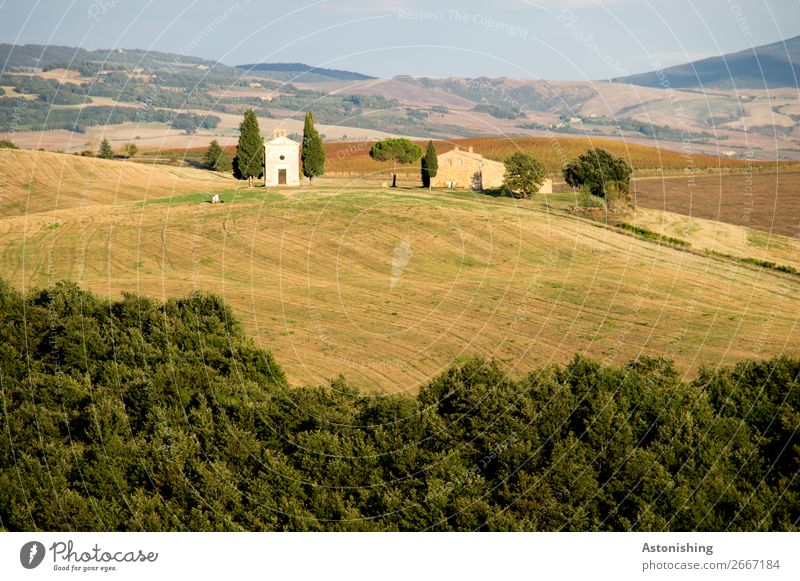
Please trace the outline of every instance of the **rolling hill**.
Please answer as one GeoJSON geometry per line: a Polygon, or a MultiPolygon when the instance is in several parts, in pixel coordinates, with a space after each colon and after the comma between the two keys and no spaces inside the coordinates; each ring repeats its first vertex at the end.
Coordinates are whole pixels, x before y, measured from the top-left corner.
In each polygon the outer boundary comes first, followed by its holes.
{"type": "Polygon", "coordinates": [[[90,207],[96,204],[113,205],[145,200],[155,191],[159,196],[172,195],[178,196],[191,192],[209,191],[234,184],[234,178],[205,171],[144,163],[127,163],[70,155],[56,154],[42,151],[32,152],[0,149],[0,182],[3,186],[0,192],[0,219],[11,217],[32,217],[43,212],[72,210],[90,207]]]}
{"type": "Polygon", "coordinates": [[[680,88],[770,89],[784,87],[797,88],[800,84],[800,36],[793,38],[732,53],[667,68],[663,70],[612,79],[616,82],[652,87],[660,87],[667,81],[671,87],[680,88]]]}
{"type": "MultiPolygon", "coordinates": [[[[553,361],[565,362],[580,352],[606,363],[622,363],[643,354],[668,356],[684,371],[758,355],[764,357],[800,348],[795,301],[800,278],[701,253],[701,237],[689,253],[578,218],[558,209],[575,199],[569,192],[527,202],[463,192],[421,190],[416,183],[397,190],[377,187],[374,181],[326,180],[288,192],[247,187],[204,171],[117,161],[93,160],[53,153],[5,150],[0,159],[17,181],[7,183],[0,201],[0,275],[18,288],[44,287],[58,280],[69,280],[111,299],[126,290],[161,299],[199,290],[222,295],[260,346],[268,346],[285,368],[291,385],[319,384],[342,373],[357,387],[370,391],[413,392],[453,362],[475,353],[497,357],[515,371],[526,372],[553,361]],[[211,192],[222,194],[224,205],[206,204],[211,192]]],[[[749,248],[745,229],[726,228],[744,241],[739,249],[763,256],[773,239],[759,239],[749,248]]]]}

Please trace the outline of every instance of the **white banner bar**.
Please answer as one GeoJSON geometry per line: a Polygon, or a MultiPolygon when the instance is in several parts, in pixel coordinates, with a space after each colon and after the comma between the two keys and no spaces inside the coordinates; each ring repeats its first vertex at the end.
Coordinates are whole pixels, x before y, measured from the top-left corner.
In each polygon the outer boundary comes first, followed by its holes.
{"type": "Polygon", "coordinates": [[[263,579],[375,581],[547,579],[800,579],[800,535],[796,533],[497,533],[486,534],[402,533],[0,533],[0,579],[111,579],[115,580],[168,579],[263,579]]]}

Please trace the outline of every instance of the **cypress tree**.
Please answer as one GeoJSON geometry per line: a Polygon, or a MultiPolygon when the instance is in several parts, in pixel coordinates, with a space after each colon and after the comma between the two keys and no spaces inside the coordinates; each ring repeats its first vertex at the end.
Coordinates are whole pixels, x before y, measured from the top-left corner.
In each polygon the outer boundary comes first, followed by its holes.
{"type": "Polygon", "coordinates": [[[421,170],[423,186],[431,189],[432,178],[436,177],[438,170],[438,160],[436,150],[431,140],[429,140],[425,154],[421,160],[421,170]]]}
{"type": "Polygon", "coordinates": [[[251,109],[247,109],[244,114],[244,118],[240,126],[240,135],[236,151],[236,156],[238,173],[241,179],[247,179],[251,187],[252,185],[252,178],[257,177],[262,174],[263,140],[261,136],[256,115],[251,109]]]}
{"type": "Polygon", "coordinates": [[[301,156],[303,168],[303,174],[311,180],[315,177],[324,175],[325,169],[325,153],[322,140],[318,132],[315,127],[312,111],[306,112],[301,156]]]}

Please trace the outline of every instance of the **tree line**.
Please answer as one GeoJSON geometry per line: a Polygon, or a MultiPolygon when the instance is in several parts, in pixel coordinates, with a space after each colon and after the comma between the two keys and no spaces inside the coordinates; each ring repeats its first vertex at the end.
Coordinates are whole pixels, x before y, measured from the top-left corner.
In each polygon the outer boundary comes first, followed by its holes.
{"type": "Polygon", "coordinates": [[[219,297],[198,293],[162,303],[126,292],[119,300],[102,299],[67,282],[23,295],[0,281],[0,529],[10,531],[187,530],[210,531],[262,530],[611,531],[796,531],[800,520],[800,438],[800,359],[786,356],[701,371],[689,382],[667,360],[643,356],[624,366],[606,366],[578,355],[566,365],[550,365],[521,377],[512,377],[495,361],[473,358],[450,367],[413,395],[366,396],[351,388],[342,376],[323,386],[292,388],[272,355],[249,339],[228,306],[219,297]]]}

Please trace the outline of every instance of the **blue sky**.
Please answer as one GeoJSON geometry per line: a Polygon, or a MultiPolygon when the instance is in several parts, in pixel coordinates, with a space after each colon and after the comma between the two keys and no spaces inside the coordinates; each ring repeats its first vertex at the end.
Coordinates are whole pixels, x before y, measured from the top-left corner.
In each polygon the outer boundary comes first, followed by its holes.
{"type": "Polygon", "coordinates": [[[600,79],[651,70],[656,60],[665,66],[800,35],[800,0],[399,0],[239,0],[235,3],[213,0],[0,0],[0,42],[65,44],[89,49],[115,47],[181,52],[233,64],[256,62],[298,62],[351,70],[382,77],[406,74],[417,76],[500,76],[554,79],[600,79]]]}

